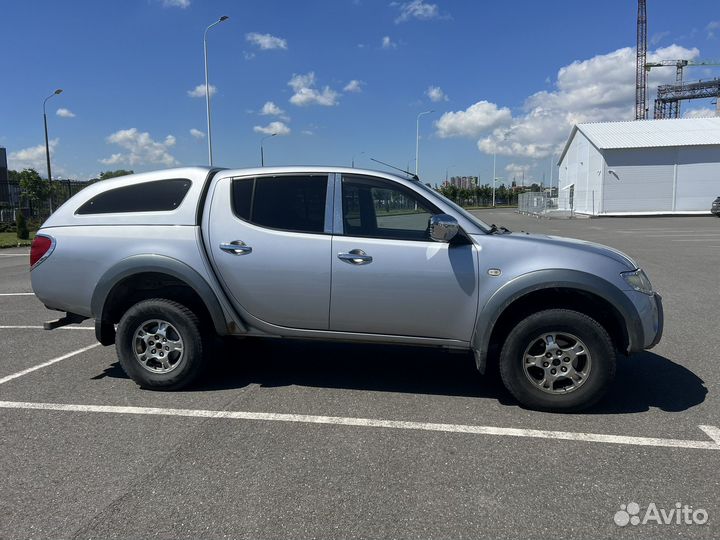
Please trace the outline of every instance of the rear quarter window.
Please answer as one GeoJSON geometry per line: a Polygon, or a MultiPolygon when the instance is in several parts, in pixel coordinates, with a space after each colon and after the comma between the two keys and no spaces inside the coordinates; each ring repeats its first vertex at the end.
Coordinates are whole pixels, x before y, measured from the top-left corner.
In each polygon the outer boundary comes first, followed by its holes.
{"type": "Polygon", "coordinates": [[[78,215],[118,213],[172,211],[179,207],[191,186],[191,181],[187,179],[169,179],[142,183],[119,187],[98,194],[79,207],[75,213],[78,215]]]}

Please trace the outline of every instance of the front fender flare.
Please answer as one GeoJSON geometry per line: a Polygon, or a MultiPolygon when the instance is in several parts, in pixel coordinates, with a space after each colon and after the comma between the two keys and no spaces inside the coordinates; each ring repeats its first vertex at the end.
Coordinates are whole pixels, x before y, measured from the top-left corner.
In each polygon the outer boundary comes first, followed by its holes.
{"type": "Polygon", "coordinates": [[[557,288],[574,289],[594,294],[611,304],[622,315],[628,338],[628,351],[632,351],[644,345],[644,332],[637,310],[625,293],[613,284],[595,275],[581,271],[565,269],[545,269],[521,275],[507,282],[494,293],[479,311],[472,343],[478,369],[484,374],[491,335],[496,323],[502,314],[513,302],[530,293],[539,290],[557,288]]]}

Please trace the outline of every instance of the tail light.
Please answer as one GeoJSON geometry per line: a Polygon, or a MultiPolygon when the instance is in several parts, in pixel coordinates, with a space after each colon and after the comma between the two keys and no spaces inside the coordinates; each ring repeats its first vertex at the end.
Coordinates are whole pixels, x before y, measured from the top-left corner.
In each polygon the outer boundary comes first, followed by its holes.
{"type": "Polygon", "coordinates": [[[55,246],[55,241],[52,237],[43,235],[36,235],[31,245],[30,256],[30,263],[31,269],[47,258],[52,252],[55,246]]]}

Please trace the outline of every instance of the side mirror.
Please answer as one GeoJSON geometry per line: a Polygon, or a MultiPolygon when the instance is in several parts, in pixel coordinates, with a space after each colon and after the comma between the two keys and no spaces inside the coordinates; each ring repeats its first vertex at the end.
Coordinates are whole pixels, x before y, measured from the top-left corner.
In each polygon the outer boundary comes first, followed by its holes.
{"type": "Polygon", "coordinates": [[[459,225],[456,219],[452,216],[445,214],[440,214],[431,216],[429,223],[429,233],[432,240],[439,242],[450,242],[456,235],[459,229],[459,225]]]}

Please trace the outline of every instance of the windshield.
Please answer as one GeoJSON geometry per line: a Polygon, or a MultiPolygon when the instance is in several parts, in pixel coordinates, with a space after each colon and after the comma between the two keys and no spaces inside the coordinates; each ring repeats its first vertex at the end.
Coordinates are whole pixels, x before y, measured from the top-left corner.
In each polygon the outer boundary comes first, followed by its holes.
{"type": "Polygon", "coordinates": [[[422,182],[416,183],[426,192],[439,199],[459,213],[468,220],[474,223],[484,231],[489,233],[491,227],[476,216],[467,211],[460,206],[438,192],[422,183],[422,182]]]}

